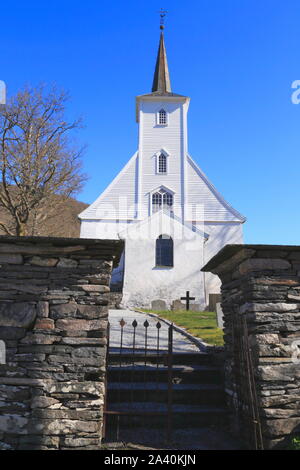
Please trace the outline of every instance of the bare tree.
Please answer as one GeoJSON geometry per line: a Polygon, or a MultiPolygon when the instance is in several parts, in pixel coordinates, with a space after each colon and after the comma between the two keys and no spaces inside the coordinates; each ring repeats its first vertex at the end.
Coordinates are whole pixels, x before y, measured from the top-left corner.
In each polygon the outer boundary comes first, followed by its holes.
{"type": "Polygon", "coordinates": [[[49,91],[43,84],[35,88],[26,87],[8,102],[4,110],[0,110],[0,204],[9,216],[9,222],[1,221],[0,226],[6,234],[22,236],[35,233],[32,221],[36,224],[47,217],[47,212],[54,212],[46,205],[70,196],[74,196],[81,189],[86,177],[81,171],[81,159],[83,148],[79,149],[72,140],[73,131],[81,127],[81,121],[67,122],[64,116],[66,103],[68,96],[65,91],[59,91],[53,86],[49,91]],[[61,197],[52,198],[53,194],[61,197]]]}

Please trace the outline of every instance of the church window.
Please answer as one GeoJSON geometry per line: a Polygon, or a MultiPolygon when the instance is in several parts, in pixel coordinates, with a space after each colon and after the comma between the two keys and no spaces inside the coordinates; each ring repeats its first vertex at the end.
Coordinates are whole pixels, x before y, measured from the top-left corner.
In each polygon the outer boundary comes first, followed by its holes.
{"type": "Polygon", "coordinates": [[[158,124],[161,125],[167,125],[167,114],[165,110],[163,109],[161,109],[158,114],[158,124]]]}
{"type": "Polygon", "coordinates": [[[161,190],[152,194],[152,213],[154,213],[158,211],[163,208],[166,209],[171,209],[173,205],[173,195],[165,190],[161,190]]]}
{"type": "Polygon", "coordinates": [[[167,192],[166,191],[163,195],[163,205],[171,207],[173,204],[173,198],[172,194],[171,194],[167,192]]]}
{"type": "Polygon", "coordinates": [[[167,173],[167,157],[163,153],[159,155],[158,160],[158,173],[167,173]]]}
{"type": "Polygon", "coordinates": [[[168,124],[168,114],[164,109],[160,109],[160,110],[156,112],[156,125],[161,126],[167,126],[168,124]]]}
{"type": "Polygon", "coordinates": [[[154,213],[161,209],[162,203],[162,194],[158,192],[157,192],[152,195],[152,212],[154,213]]]}
{"type": "Polygon", "coordinates": [[[156,266],[167,267],[173,267],[173,250],[174,252],[173,245],[173,241],[171,237],[167,235],[161,235],[157,238],[156,243],[156,266]]]}

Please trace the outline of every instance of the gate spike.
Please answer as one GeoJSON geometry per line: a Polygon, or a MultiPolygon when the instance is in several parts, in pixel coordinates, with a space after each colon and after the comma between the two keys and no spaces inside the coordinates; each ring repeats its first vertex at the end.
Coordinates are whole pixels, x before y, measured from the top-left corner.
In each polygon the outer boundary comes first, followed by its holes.
{"type": "Polygon", "coordinates": [[[158,321],[156,325],[156,326],[159,330],[161,327],[161,323],[158,321]]]}
{"type": "Polygon", "coordinates": [[[147,328],[149,327],[149,324],[147,320],[144,322],[144,327],[147,328]]]}
{"type": "Polygon", "coordinates": [[[126,323],[123,318],[122,318],[119,323],[120,323],[121,328],[123,328],[126,323]]]}
{"type": "Polygon", "coordinates": [[[135,319],[132,323],[132,325],[135,329],[136,328],[138,324],[136,320],[135,319]]]}

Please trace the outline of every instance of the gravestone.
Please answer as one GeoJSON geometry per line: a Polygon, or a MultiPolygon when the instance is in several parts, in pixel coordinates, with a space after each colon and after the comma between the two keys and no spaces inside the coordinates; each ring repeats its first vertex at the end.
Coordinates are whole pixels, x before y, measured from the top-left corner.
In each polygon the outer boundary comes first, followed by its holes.
{"type": "Polygon", "coordinates": [[[218,328],[224,329],[224,323],[223,312],[221,307],[221,303],[216,303],[217,322],[218,328]]]}
{"type": "Polygon", "coordinates": [[[216,312],[216,304],[221,302],[221,294],[217,293],[213,293],[209,294],[209,302],[208,311],[212,312],[216,312]]]}
{"type": "Polygon", "coordinates": [[[173,301],[171,306],[171,310],[175,310],[173,311],[180,310],[185,310],[185,304],[181,302],[181,300],[179,299],[177,299],[173,301]]]}
{"type": "Polygon", "coordinates": [[[181,300],[185,300],[186,302],[186,310],[188,311],[190,308],[190,302],[191,300],[195,300],[195,297],[190,296],[190,291],[186,291],[186,295],[183,297],[181,297],[181,300]]]}
{"type": "Polygon", "coordinates": [[[153,300],[151,303],[151,309],[154,310],[167,310],[167,306],[165,301],[163,300],[159,300],[153,300]]]}
{"type": "Polygon", "coordinates": [[[190,310],[197,312],[199,312],[203,311],[203,308],[201,304],[193,303],[191,303],[190,306],[190,310]]]}

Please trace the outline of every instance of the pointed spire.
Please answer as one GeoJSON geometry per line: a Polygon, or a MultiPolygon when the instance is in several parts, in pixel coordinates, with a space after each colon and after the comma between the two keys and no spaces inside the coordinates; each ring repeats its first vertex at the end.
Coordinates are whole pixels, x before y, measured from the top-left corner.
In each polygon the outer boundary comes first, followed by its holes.
{"type": "Polygon", "coordinates": [[[168,68],[166,52],[164,41],[163,27],[161,32],[158,52],[155,70],[152,88],[152,92],[167,93],[171,93],[171,87],[168,68]]]}

